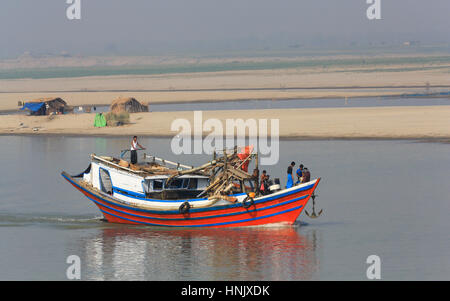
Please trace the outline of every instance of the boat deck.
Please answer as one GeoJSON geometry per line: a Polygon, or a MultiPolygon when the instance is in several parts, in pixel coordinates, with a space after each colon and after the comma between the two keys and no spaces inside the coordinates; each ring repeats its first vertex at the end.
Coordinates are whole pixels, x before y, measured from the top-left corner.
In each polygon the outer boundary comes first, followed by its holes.
{"type": "MultiPolygon", "coordinates": [[[[112,157],[104,156],[97,156],[93,154],[92,159],[94,160],[110,166],[116,168],[144,177],[148,176],[161,175],[171,176],[176,175],[180,172],[178,169],[165,166],[155,162],[146,162],[138,164],[131,164],[130,162],[120,159],[112,157]]],[[[205,175],[201,172],[195,173],[199,175],[205,175]]]]}

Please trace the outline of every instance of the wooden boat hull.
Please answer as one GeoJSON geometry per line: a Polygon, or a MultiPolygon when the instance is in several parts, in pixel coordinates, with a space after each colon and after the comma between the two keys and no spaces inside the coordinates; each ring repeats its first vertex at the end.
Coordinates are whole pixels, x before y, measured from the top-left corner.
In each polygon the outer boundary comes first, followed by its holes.
{"type": "Polygon", "coordinates": [[[317,186],[321,178],[319,178],[307,183],[277,192],[273,194],[256,198],[253,205],[245,209],[242,203],[207,207],[208,208],[192,208],[187,214],[182,214],[177,210],[150,210],[134,206],[124,201],[110,196],[88,186],[82,184],[63,171],[62,176],[89,199],[96,204],[108,222],[118,223],[135,224],[154,226],[173,227],[233,227],[256,226],[271,224],[293,224],[301,213],[317,186]]]}

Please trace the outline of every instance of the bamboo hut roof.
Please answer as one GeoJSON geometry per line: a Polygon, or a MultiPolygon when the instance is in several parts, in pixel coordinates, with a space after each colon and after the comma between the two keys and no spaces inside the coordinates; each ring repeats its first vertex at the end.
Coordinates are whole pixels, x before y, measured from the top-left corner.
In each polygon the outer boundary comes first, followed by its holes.
{"type": "Polygon", "coordinates": [[[38,103],[43,102],[45,103],[56,102],[56,101],[61,103],[65,105],[67,104],[62,98],[58,97],[48,97],[46,98],[39,98],[28,101],[26,102],[31,103],[38,103]]]}
{"type": "Polygon", "coordinates": [[[136,102],[140,104],[141,104],[138,100],[132,97],[120,97],[116,99],[111,103],[111,106],[117,105],[121,105],[129,103],[136,102]]]}
{"type": "Polygon", "coordinates": [[[136,99],[132,97],[119,97],[112,102],[110,107],[111,111],[121,111],[126,110],[126,106],[130,106],[128,110],[132,112],[148,111],[148,107],[145,105],[141,103],[136,99]]]}

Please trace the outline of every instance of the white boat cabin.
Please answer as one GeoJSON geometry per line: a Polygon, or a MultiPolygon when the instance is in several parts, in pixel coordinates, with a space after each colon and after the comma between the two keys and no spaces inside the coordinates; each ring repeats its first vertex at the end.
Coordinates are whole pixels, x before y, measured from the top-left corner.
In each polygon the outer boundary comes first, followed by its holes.
{"type": "Polygon", "coordinates": [[[128,201],[131,199],[149,199],[170,200],[195,198],[205,190],[209,183],[209,177],[201,175],[184,175],[173,178],[168,184],[167,181],[171,174],[161,174],[149,175],[149,173],[141,170],[133,170],[129,168],[122,167],[101,157],[93,157],[90,167],[83,175],[83,180],[103,192],[120,199],[128,201]]]}

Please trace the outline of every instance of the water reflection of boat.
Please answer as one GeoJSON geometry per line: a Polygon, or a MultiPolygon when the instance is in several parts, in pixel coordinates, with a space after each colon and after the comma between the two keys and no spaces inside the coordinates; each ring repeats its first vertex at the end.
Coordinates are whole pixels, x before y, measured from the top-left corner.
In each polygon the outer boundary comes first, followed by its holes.
{"type": "Polygon", "coordinates": [[[314,279],[318,269],[318,260],[316,256],[316,234],[313,230],[301,235],[296,228],[288,227],[268,228],[224,229],[207,229],[163,230],[159,228],[149,232],[147,228],[114,228],[101,229],[98,234],[84,241],[84,251],[86,256],[83,260],[87,265],[85,272],[89,279],[115,279],[180,280],[184,279],[197,280],[305,280],[314,279]]]}
{"type": "Polygon", "coordinates": [[[151,161],[141,165],[133,165],[111,157],[101,157],[93,155],[89,168],[78,176],[71,176],[65,172],[61,173],[64,178],[96,204],[107,220],[111,222],[176,227],[230,227],[251,226],[280,223],[293,224],[301,213],[318,185],[320,178],[282,190],[279,185],[272,185],[268,194],[262,194],[259,189],[258,175],[247,173],[248,162],[255,156],[247,147],[246,153],[227,153],[199,167],[192,167],[176,164],[177,168],[169,168],[151,161]]]}

